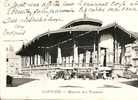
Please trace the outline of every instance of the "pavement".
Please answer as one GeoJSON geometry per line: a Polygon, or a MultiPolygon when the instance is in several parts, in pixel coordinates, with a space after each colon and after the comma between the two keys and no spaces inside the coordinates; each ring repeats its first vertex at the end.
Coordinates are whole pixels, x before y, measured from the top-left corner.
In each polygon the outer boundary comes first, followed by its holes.
{"type": "Polygon", "coordinates": [[[122,100],[138,100],[138,88],[125,84],[121,83],[117,80],[104,80],[100,79],[96,80],[84,80],[80,79],[64,80],[61,79],[57,80],[35,80],[19,86],[17,87],[8,87],[3,91],[2,95],[7,96],[2,98],[5,99],[3,98],[8,99],[40,99],[51,100],[55,99],[62,100],[84,100],[122,100]]]}

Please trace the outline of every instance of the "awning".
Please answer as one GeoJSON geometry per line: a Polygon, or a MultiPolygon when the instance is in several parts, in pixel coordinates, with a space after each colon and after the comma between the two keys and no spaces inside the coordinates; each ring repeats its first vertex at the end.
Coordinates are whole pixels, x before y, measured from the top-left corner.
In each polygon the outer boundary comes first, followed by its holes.
{"type": "MultiPolygon", "coordinates": [[[[25,45],[18,51],[17,52],[16,54],[20,55],[24,53],[24,52],[28,52],[30,50],[31,52],[36,49],[36,47],[38,48],[38,46],[42,47],[42,45],[45,47],[53,47],[58,45],[58,43],[64,44],[69,41],[70,41],[74,40],[72,38],[73,34],[76,34],[77,39],[78,38],[88,35],[92,35],[89,33],[95,32],[98,34],[96,35],[106,34],[108,33],[106,32],[108,31],[112,32],[107,34],[109,34],[116,34],[117,38],[120,43],[123,41],[126,44],[131,43],[135,41],[137,37],[136,35],[126,30],[122,27],[119,25],[115,23],[111,24],[110,24],[106,26],[101,27],[90,25],[80,25],[72,27],[66,28],[62,28],[58,30],[46,32],[46,33],[36,36],[35,38],[25,45]],[[31,49],[34,48],[35,48],[35,49],[31,49]]],[[[34,52],[36,52],[35,50],[34,52]]]]}

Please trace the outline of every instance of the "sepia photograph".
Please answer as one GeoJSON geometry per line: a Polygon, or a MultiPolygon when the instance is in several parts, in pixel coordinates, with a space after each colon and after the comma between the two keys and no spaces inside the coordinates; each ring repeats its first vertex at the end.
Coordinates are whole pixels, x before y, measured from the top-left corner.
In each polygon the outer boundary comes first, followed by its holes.
{"type": "Polygon", "coordinates": [[[36,99],[41,100],[102,100],[138,100],[138,27],[137,23],[138,11],[138,1],[134,1],[128,0],[129,1],[115,0],[117,1],[100,0],[96,1],[92,0],[69,0],[71,1],[63,0],[38,0],[34,1],[30,0],[21,1],[13,0],[3,0],[1,4],[3,8],[2,15],[5,17],[2,17],[1,29],[1,44],[2,42],[1,56],[1,84],[0,99],[3,100],[26,100],[24,99],[32,100],[36,99]]]}

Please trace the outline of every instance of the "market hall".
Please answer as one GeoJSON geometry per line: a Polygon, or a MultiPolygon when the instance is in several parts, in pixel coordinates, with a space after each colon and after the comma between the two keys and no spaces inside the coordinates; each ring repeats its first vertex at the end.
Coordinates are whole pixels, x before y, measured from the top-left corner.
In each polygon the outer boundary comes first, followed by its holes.
{"type": "Polygon", "coordinates": [[[45,75],[49,70],[50,69],[62,68],[89,69],[94,70],[94,68],[114,70],[115,73],[120,73],[122,68],[124,68],[127,64],[131,64],[132,57],[128,56],[126,56],[126,46],[130,44],[134,44],[137,39],[137,36],[133,33],[128,31],[116,23],[113,23],[106,26],[102,26],[102,21],[101,21],[97,19],[86,18],[82,18],[84,19],[80,19],[74,20],[70,22],[56,31],[49,31],[45,33],[39,35],[32,40],[26,44],[23,45],[21,49],[17,51],[17,55],[20,55],[22,59],[22,71],[25,73],[29,73],[32,75],[40,74],[37,76],[41,77],[41,75],[45,75]]]}

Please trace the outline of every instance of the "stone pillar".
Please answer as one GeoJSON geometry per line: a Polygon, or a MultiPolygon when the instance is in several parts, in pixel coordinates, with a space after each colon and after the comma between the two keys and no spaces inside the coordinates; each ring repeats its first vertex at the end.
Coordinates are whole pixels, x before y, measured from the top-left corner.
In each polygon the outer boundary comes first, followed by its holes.
{"type": "Polygon", "coordinates": [[[74,48],[73,55],[73,62],[75,65],[78,64],[78,46],[77,48],[76,43],[74,43],[73,50],[74,48]]]}
{"type": "Polygon", "coordinates": [[[107,66],[111,65],[110,64],[110,55],[108,47],[106,50],[107,54],[106,58],[107,60],[107,66]]]}
{"type": "Polygon", "coordinates": [[[40,54],[39,56],[40,56],[40,66],[42,63],[42,59],[41,58],[42,58],[40,54]]]}
{"type": "Polygon", "coordinates": [[[69,56],[68,60],[69,58],[69,62],[68,66],[71,67],[72,59],[71,61],[71,56],[69,56]]]}
{"type": "Polygon", "coordinates": [[[38,53],[38,66],[40,66],[40,55],[38,53]]]}
{"type": "Polygon", "coordinates": [[[47,55],[48,67],[51,63],[51,57],[49,52],[48,50],[47,55]]]}
{"type": "Polygon", "coordinates": [[[96,53],[95,46],[95,42],[93,43],[93,47],[92,60],[94,61],[92,61],[95,67],[96,59],[96,53]]]}
{"type": "Polygon", "coordinates": [[[122,48],[122,64],[124,65],[126,61],[125,60],[125,45],[123,45],[122,48]]]}
{"type": "Polygon", "coordinates": [[[27,66],[29,66],[30,62],[29,56],[27,56],[27,66]]]}
{"type": "Polygon", "coordinates": [[[33,56],[31,56],[32,64],[32,66],[34,62],[33,61],[33,56]]]}
{"type": "MultiPolygon", "coordinates": [[[[99,67],[100,63],[100,57],[101,53],[100,55],[101,49],[99,44],[100,42],[100,38],[99,35],[96,39],[95,37],[95,40],[97,48],[97,67],[99,67]]],[[[99,34],[99,31],[97,31],[97,34],[99,34]]]]}
{"type": "Polygon", "coordinates": [[[80,54],[78,54],[78,68],[80,65],[80,54]]]}
{"type": "Polygon", "coordinates": [[[59,46],[57,52],[58,53],[57,56],[57,64],[62,64],[62,59],[61,48],[59,46]]]}
{"type": "Polygon", "coordinates": [[[27,66],[27,56],[24,57],[25,63],[24,62],[25,66],[26,68],[27,66]]]}
{"type": "Polygon", "coordinates": [[[85,54],[82,53],[80,54],[79,55],[79,66],[82,67],[83,65],[83,58],[84,60],[83,55],[85,54]]]}
{"type": "Polygon", "coordinates": [[[48,52],[48,60],[50,66],[51,63],[51,56],[48,52]]]}
{"type": "Polygon", "coordinates": [[[101,54],[101,48],[98,42],[98,61],[97,62],[99,66],[101,63],[101,58],[100,60],[101,54]]]}
{"type": "Polygon", "coordinates": [[[34,64],[36,67],[37,63],[37,55],[35,53],[34,57],[35,59],[34,64]]]}
{"type": "Polygon", "coordinates": [[[90,53],[91,55],[90,51],[86,50],[86,64],[88,68],[90,61],[90,53]]]}

